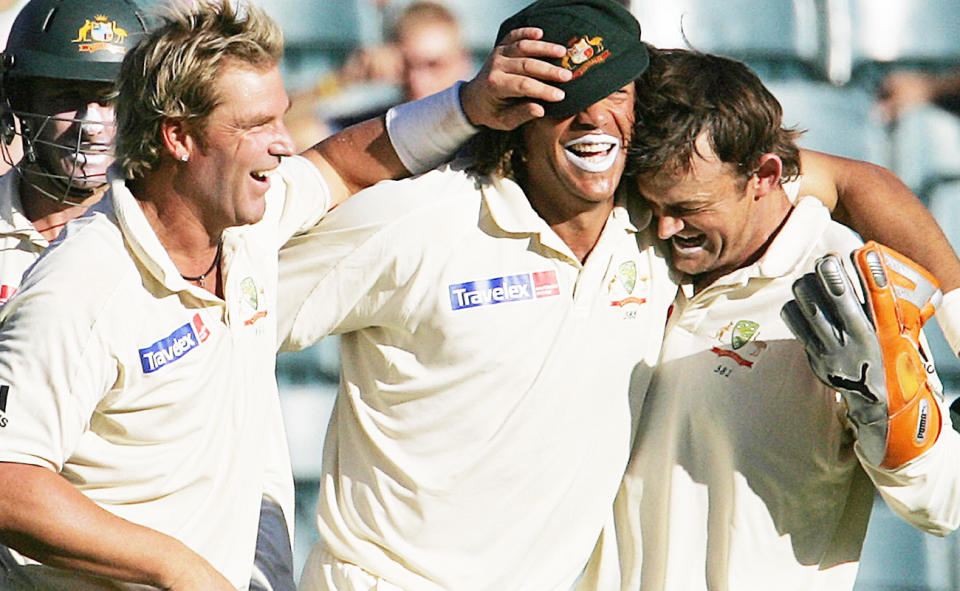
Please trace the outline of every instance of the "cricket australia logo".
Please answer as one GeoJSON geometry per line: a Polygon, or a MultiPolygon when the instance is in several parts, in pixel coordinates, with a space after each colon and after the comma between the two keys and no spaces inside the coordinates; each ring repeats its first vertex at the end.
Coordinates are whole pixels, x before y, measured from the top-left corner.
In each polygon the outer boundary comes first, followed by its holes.
{"type": "Polygon", "coordinates": [[[749,320],[743,320],[726,325],[717,332],[716,338],[722,342],[727,331],[731,332],[730,341],[731,350],[714,346],[710,351],[720,357],[732,359],[737,365],[750,369],[754,367],[755,361],[750,361],[748,357],[757,358],[767,347],[767,343],[755,340],[759,330],[759,324],[749,320]],[[747,344],[751,344],[751,348],[742,350],[747,344]]]}
{"type": "Polygon", "coordinates": [[[738,350],[748,343],[756,334],[760,326],[755,322],[747,320],[743,320],[736,323],[732,330],[731,343],[734,350],[738,350]]]}
{"type": "Polygon", "coordinates": [[[610,299],[611,297],[610,306],[615,307],[624,308],[631,305],[641,305],[647,302],[646,298],[639,294],[634,293],[638,285],[638,281],[645,284],[648,278],[638,276],[637,262],[630,260],[620,264],[613,278],[609,283],[610,299]]]}
{"type": "Polygon", "coordinates": [[[607,60],[612,53],[604,45],[603,38],[599,36],[591,37],[585,35],[571,39],[567,44],[567,53],[561,60],[562,67],[573,72],[573,78],[577,78],[583,75],[592,67],[607,60]]]}
{"type": "Polygon", "coordinates": [[[105,51],[110,53],[125,54],[126,48],[122,45],[129,33],[106,15],[97,15],[92,19],[86,19],[84,25],[79,28],[77,38],[71,41],[77,44],[79,53],[105,51]]]}
{"type": "Polygon", "coordinates": [[[249,309],[252,315],[244,321],[244,326],[251,326],[255,324],[260,320],[268,315],[267,311],[258,309],[263,291],[256,283],[252,277],[246,277],[241,281],[240,286],[241,301],[243,305],[249,309]]]}

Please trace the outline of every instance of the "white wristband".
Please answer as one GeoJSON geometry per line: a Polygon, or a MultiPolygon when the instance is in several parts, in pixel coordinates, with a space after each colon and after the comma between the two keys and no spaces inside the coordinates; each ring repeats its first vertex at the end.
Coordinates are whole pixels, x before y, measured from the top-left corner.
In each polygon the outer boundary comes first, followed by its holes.
{"type": "Polygon", "coordinates": [[[422,99],[393,107],[386,113],[386,127],[392,144],[403,165],[413,174],[418,174],[432,169],[453,155],[458,148],[478,131],[468,120],[461,107],[459,93],[461,81],[448,89],[422,99]]]}
{"type": "Polygon", "coordinates": [[[943,295],[935,316],[942,333],[955,356],[960,352],[960,289],[955,289],[943,295]]]}

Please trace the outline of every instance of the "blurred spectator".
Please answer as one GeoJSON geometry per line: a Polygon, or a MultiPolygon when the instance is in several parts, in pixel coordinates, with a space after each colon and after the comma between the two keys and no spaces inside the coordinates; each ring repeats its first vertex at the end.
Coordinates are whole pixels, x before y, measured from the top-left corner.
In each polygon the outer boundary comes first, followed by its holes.
{"type": "Polygon", "coordinates": [[[395,26],[394,39],[402,60],[401,80],[405,101],[417,100],[435,93],[458,81],[469,77],[473,67],[470,55],[463,43],[460,27],[455,16],[444,6],[435,2],[421,1],[412,4],[402,13],[395,26]]]}
{"type": "Polygon", "coordinates": [[[943,74],[932,74],[904,70],[891,73],[883,82],[881,88],[881,97],[877,105],[887,120],[893,120],[909,109],[927,103],[935,104],[960,116],[960,71],[943,74]]]}
{"type": "Polygon", "coordinates": [[[292,98],[292,107],[286,119],[298,149],[304,149],[329,133],[383,113],[397,101],[386,102],[333,117],[328,121],[322,119],[322,101],[345,93],[353,86],[369,83],[398,86],[400,90],[399,100],[403,102],[419,99],[444,89],[457,81],[469,78],[474,67],[471,56],[462,39],[460,24],[454,14],[441,3],[422,0],[411,3],[399,14],[388,35],[389,43],[379,46],[360,48],[353,52],[338,72],[321,79],[315,87],[306,92],[292,98]]]}

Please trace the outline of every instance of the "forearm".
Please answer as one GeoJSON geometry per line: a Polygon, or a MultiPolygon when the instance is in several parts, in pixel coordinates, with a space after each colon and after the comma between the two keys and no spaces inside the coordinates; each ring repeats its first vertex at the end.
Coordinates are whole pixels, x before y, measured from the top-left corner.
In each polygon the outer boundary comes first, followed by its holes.
{"type": "Polygon", "coordinates": [[[378,117],[352,126],[322,141],[306,151],[302,155],[314,163],[331,185],[335,205],[343,201],[346,197],[383,179],[402,178],[409,174],[391,144],[383,117],[378,117]]]}
{"type": "Polygon", "coordinates": [[[914,194],[894,174],[882,167],[863,162],[807,151],[802,152],[803,183],[800,194],[813,194],[822,198],[833,210],[834,218],[857,231],[866,240],[875,240],[900,252],[922,265],[937,277],[944,292],[960,287],[960,261],[934,218],[914,194]]]}
{"type": "Polygon", "coordinates": [[[46,468],[24,464],[0,463],[0,541],[22,554],[47,565],[114,579],[151,585],[164,589],[172,589],[192,568],[211,569],[205,561],[177,540],[151,529],[131,523],[100,508],[59,475],[46,468]]]}

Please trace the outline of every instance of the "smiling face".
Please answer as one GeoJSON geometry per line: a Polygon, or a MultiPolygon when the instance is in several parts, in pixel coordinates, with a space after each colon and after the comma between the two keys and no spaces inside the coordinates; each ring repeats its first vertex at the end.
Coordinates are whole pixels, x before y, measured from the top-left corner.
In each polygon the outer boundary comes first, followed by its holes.
{"type": "Polygon", "coordinates": [[[631,83],[573,116],[561,119],[545,117],[526,124],[523,129],[527,168],[527,180],[524,188],[537,211],[550,223],[555,216],[565,216],[594,208],[599,204],[612,204],[613,196],[624,168],[626,149],[633,123],[634,89],[631,83]]]}
{"type": "Polygon", "coordinates": [[[85,81],[72,81],[45,79],[33,79],[29,81],[30,101],[29,111],[38,116],[20,115],[27,121],[36,161],[30,168],[39,170],[41,175],[30,175],[30,180],[52,195],[63,196],[68,186],[72,193],[87,194],[106,182],[106,170],[113,161],[113,142],[116,131],[113,108],[106,100],[112,88],[109,83],[85,81]]]}
{"type": "Polygon", "coordinates": [[[258,222],[265,212],[265,195],[270,185],[269,173],[279,165],[281,157],[293,154],[293,142],[283,122],[283,117],[290,104],[277,65],[262,68],[232,60],[224,64],[215,82],[216,89],[220,102],[206,118],[203,129],[189,134],[184,146],[190,159],[185,164],[190,184],[209,224],[221,228],[258,222]]]}
{"type": "Polygon", "coordinates": [[[746,179],[737,173],[735,165],[720,161],[713,152],[705,135],[701,134],[697,141],[698,155],[693,156],[689,170],[677,173],[660,172],[638,177],[638,188],[649,203],[656,219],[658,237],[670,244],[671,264],[678,270],[693,277],[696,286],[708,285],[721,276],[751,263],[762,254],[766,245],[786,216],[790,207],[785,195],[777,183],[780,170],[778,157],[767,154],[762,160],[763,173],[755,173],[746,179]]]}

